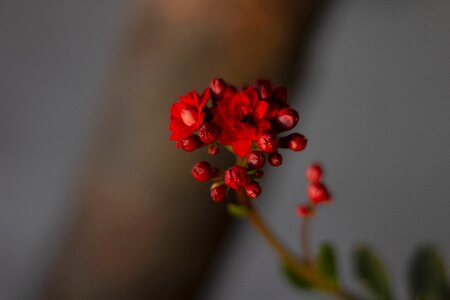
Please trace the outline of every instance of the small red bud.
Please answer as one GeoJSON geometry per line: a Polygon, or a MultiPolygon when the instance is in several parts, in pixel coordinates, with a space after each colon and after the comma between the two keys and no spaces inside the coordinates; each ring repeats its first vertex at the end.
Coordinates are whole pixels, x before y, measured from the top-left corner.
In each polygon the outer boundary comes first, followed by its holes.
{"type": "Polygon", "coordinates": [[[264,171],[260,169],[256,170],[254,174],[255,178],[262,178],[264,174],[264,171]]]}
{"type": "Polygon", "coordinates": [[[307,190],[308,197],[311,203],[314,204],[318,204],[327,201],[331,200],[331,197],[326,188],[323,184],[319,183],[310,183],[307,190]]]}
{"type": "Polygon", "coordinates": [[[270,120],[276,117],[279,107],[279,105],[277,103],[271,102],[269,105],[265,115],[265,119],[270,120]]]}
{"type": "Polygon", "coordinates": [[[257,147],[264,152],[269,153],[275,152],[278,148],[279,146],[279,142],[277,137],[273,132],[267,131],[259,135],[258,136],[256,140],[257,147]]]}
{"type": "Polygon", "coordinates": [[[259,169],[263,167],[265,163],[265,158],[264,153],[258,150],[253,150],[255,151],[251,151],[247,156],[247,163],[250,168],[255,169],[259,169]]]}
{"type": "Polygon", "coordinates": [[[220,99],[223,98],[227,85],[225,81],[223,79],[219,78],[217,79],[213,79],[210,84],[211,95],[216,99],[220,99]]]}
{"type": "Polygon", "coordinates": [[[278,126],[282,131],[286,131],[291,129],[295,127],[297,124],[299,120],[299,115],[297,111],[289,107],[286,107],[279,110],[278,109],[277,115],[275,119],[275,121],[278,126]]]}
{"type": "Polygon", "coordinates": [[[248,198],[253,199],[257,198],[261,193],[262,189],[259,183],[258,183],[254,181],[251,182],[245,186],[245,191],[248,198]]]}
{"type": "Polygon", "coordinates": [[[271,94],[272,87],[270,81],[269,81],[265,79],[260,79],[251,86],[255,88],[259,91],[260,97],[262,99],[267,99],[271,94]]]}
{"type": "Polygon", "coordinates": [[[314,209],[310,205],[302,204],[297,206],[297,210],[296,211],[298,216],[303,217],[308,217],[313,215],[314,213],[314,209]]]}
{"type": "Polygon", "coordinates": [[[211,197],[215,202],[219,202],[223,201],[226,197],[227,193],[227,189],[225,185],[221,184],[220,185],[216,184],[213,184],[211,187],[211,191],[210,193],[211,197]]]}
{"type": "Polygon", "coordinates": [[[221,132],[221,129],[219,125],[213,121],[209,121],[211,122],[204,123],[199,129],[199,136],[202,141],[206,144],[210,144],[218,140],[219,137],[221,132]]]}
{"type": "Polygon", "coordinates": [[[220,150],[220,147],[216,144],[212,144],[208,146],[208,154],[212,156],[218,154],[220,150]]]}
{"type": "Polygon", "coordinates": [[[304,135],[297,133],[293,133],[285,137],[280,138],[280,144],[282,148],[288,148],[294,151],[301,151],[305,149],[307,145],[307,140],[304,135]]]}
{"type": "Polygon", "coordinates": [[[189,152],[193,151],[200,147],[200,146],[204,144],[202,142],[198,136],[193,134],[177,142],[177,148],[179,148],[181,147],[184,151],[189,152]]]}
{"type": "Polygon", "coordinates": [[[286,87],[281,87],[281,86],[273,89],[272,94],[272,98],[276,101],[282,104],[286,104],[287,102],[287,91],[286,87]]]}
{"type": "Polygon", "coordinates": [[[225,184],[231,188],[235,190],[245,187],[247,185],[249,178],[247,174],[247,170],[243,167],[241,166],[235,165],[230,168],[226,170],[224,177],[225,184]]]}
{"type": "Polygon", "coordinates": [[[269,155],[268,162],[269,160],[270,165],[274,166],[278,166],[282,165],[283,159],[282,155],[277,151],[270,154],[269,155]]]}
{"type": "Polygon", "coordinates": [[[323,174],[321,166],[317,164],[312,164],[307,168],[306,172],[306,176],[308,181],[312,183],[318,183],[320,180],[323,174]]]}
{"type": "Polygon", "coordinates": [[[211,166],[211,164],[205,161],[200,161],[202,162],[197,162],[193,167],[191,171],[192,176],[197,180],[201,182],[204,182],[209,180],[216,176],[217,172],[217,170],[211,166]]]}

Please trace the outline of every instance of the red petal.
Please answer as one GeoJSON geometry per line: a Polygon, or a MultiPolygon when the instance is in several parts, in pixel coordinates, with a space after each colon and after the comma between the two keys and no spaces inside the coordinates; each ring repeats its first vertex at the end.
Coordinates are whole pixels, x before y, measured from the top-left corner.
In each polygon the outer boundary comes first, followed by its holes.
{"type": "Polygon", "coordinates": [[[195,91],[191,91],[184,96],[180,96],[179,98],[181,103],[191,106],[196,107],[198,107],[198,97],[196,92],[195,91]]]}
{"type": "Polygon", "coordinates": [[[208,88],[206,88],[201,96],[200,102],[198,106],[199,110],[200,111],[201,111],[208,101],[210,97],[210,89],[208,88]]]}
{"type": "Polygon", "coordinates": [[[268,102],[264,101],[257,101],[260,103],[258,103],[256,108],[253,114],[254,119],[257,121],[263,118],[266,112],[269,105],[268,102]]]}
{"type": "Polygon", "coordinates": [[[251,149],[252,145],[252,140],[250,139],[242,139],[232,143],[232,147],[235,154],[241,157],[245,157],[251,149]]]}

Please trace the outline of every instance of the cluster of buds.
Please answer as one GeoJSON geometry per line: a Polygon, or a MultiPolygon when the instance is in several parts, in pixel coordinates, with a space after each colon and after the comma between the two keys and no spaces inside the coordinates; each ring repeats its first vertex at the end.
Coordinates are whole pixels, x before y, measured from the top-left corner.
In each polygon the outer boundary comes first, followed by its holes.
{"type": "Polygon", "coordinates": [[[273,87],[268,80],[260,80],[249,86],[239,90],[228,84],[222,79],[214,79],[201,95],[194,91],[180,97],[180,101],[173,104],[171,108],[171,116],[169,128],[172,132],[170,139],[176,141],[177,147],[189,152],[206,146],[208,155],[215,155],[220,152],[221,146],[233,153],[238,159],[239,163],[223,171],[214,167],[209,163],[204,161],[196,163],[192,169],[192,174],[195,179],[202,182],[212,180],[211,196],[214,201],[219,202],[225,199],[229,188],[236,190],[241,189],[245,190],[248,198],[253,199],[259,196],[262,190],[258,180],[263,174],[262,169],[267,162],[273,166],[280,166],[284,159],[279,151],[280,147],[294,151],[302,151],[307,146],[307,140],[301,133],[294,133],[281,137],[279,135],[294,128],[299,120],[299,113],[287,103],[287,92],[285,87],[273,87]]]}
{"type": "Polygon", "coordinates": [[[326,187],[322,182],[323,171],[320,165],[316,164],[311,164],[307,169],[306,173],[306,177],[308,181],[307,194],[309,201],[308,203],[298,205],[297,210],[297,215],[301,217],[307,217],[313,215],[315,211],[316,206],[323,203],[331,200],[331,197],[326,187]]]}

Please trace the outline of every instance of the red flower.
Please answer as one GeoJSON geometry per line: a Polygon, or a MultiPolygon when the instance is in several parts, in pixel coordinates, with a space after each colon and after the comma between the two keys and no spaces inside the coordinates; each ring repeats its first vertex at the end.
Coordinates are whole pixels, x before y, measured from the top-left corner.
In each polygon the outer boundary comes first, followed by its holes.
{"type": "Polygon", "coordinates": [[[235,154],[243,158],[251,149],[252,145],[259,132],[270,129],[270,122],[263,118],[266,113],[268,106],[268,102],[259,99],[257,92],[254,88],[250,87],[243,91],[234,91],[230,89],[226,91],[223,99],[219,101],[213,113],[216,121],[222,129],[222,133],[219,139],[219,142],[226,145],[231,145],[235,154]]]}
{"type": "Polygon", "coordinates": [[[201,96],[200,99],[197,92],[193,91],[184,96],[180,96],[180,101],[172,105],[171,110],[171,116],[169,128],[172,132],[170,139],[178,141],[191,135],[199,128],[203,121],[204,115],[202,111],[210,96],[210,91],[208,87],[201,96]]]}

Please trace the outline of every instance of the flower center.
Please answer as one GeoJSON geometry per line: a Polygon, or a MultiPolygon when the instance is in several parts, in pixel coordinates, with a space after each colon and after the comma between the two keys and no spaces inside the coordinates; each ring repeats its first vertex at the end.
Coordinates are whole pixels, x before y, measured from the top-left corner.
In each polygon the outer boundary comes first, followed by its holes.
{"type": "Polygon", "coordinates": [[[189,107],[186,107],[181,110],[181,118],[184,124],[188,126],[191,126],[197,123],[197,113],[194,109],[189,107]]]}
{"type": "Polygon", "coordinates": [[[241,110],[244,116],[246,116],[252,113],[253,111],[253,109],[252,108],[248,106],[242,105],[241,108],[241,110]]]}

